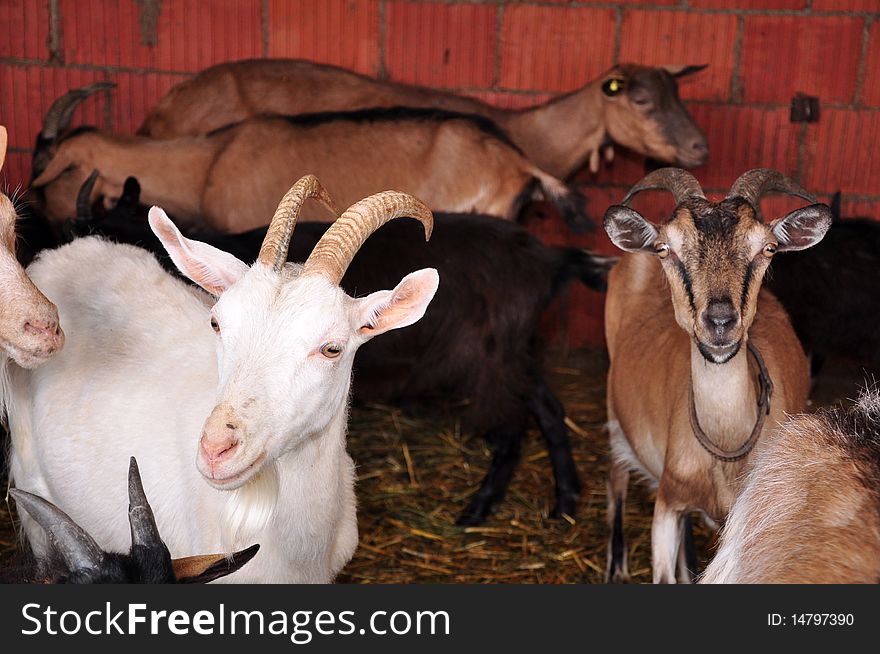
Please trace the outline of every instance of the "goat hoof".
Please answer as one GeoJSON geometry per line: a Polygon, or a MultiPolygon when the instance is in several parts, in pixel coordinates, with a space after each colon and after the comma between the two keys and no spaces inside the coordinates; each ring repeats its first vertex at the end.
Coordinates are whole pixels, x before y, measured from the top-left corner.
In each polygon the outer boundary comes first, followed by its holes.
{"type": "Polygon", "coordinates": [[[550,517],[554,519],[562,519],[564,514],[570,517],[574,518],[577,512],[579,500],[579,495],[575,493],[573,494],[569,494],[558,497],[556,504],[550,513],[550,517]]]}
{"type": "Polygon", "coordinates": [[[455,525],[464,527],[473,526],[478,526],[484,523],[491,512],[491,505],[485,504],[481,502],[472,502],[461,514],[456,521],[455,525]]]}
{"type": "Polygon", "coordinates": [[[631,579],[629,573],[619,569],[617,569],[612,572],[606,577],[606,583],[617,584],[627,584],[631,583],[631,579]]]}

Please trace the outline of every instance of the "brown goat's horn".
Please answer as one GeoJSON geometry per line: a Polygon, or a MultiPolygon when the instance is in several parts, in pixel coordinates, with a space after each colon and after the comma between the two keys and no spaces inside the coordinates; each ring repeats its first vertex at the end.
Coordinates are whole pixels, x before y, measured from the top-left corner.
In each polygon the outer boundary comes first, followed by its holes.
{"type": "Polygon", "coordinates": [[[42,138],[50,140],[54,139],[68,126],[75,108],[83,101],[92,95],[100,91],[115,88],[116,83],[108,81],[101,81],[81,88],[72,90],[55,100],[47,112],[41,133],[42,138]]]}
{"type": "Polygon", "coordinates": [[[128,482],[129,502],[129,518],[132,547],[137,545],[152,549],[161,549],[163,544],[153,513],[145,494],[135,457],[131,457],[128,482]]]}
{"type": "Polygon", "coordinates": [[[314,175],[305,175],[296,182],[282,198],[271,221],[259,253],[258,261],[272,268],[276,272],[280,272],[287,259],[289,245],[301,207],[306,199],[313,198],[320,200],[338,216],[338,212],[329,194],[314,175]]]}
{"type": "Polygon", "coordinates": [[[632,187],[620,204],[627,205],[634,195],[643,190],[658,189],[669,190],[673,195],[677,205],[687,198],[695,196],[705,198],[704,192],[695,177],[681,168],[667,167],[658,169],[645,176],[642,180],[632,187]]]}
{"type": "Polygon", "coordinates": [[[747,171],[736,180],[727,194],[727,198],[740,197],[747,200],[754,208],[759,209],[759,202],[762,196],[772,191],[782,192],[799,197],[810,202],[815,202],[816,198],[794,181],[777,171],[765,168],[759,168],[747,171]]]}
{"type": "Polygon", "coordinates": [[[356,203],[346,210],[327,231],[318,242],[303,267],[301,275],[322,275],[335,285],[340,283],[347,269],[360,247],[372,233],[391,220],[401,217],[413,217],[420,221],[424,227],[426,240],[429,240],[433,229],[433,215],[426,205],[416,198],[408,194],[395,191],[387,191],[375,194],[356,203]]]}
{"type": "Polygon", "coordinates": [[[71,572],[79,570],[96,569],[102,564],[105,555],[92,537],[66,514],[53,504],[39,496],[16,489],[10,489],[10,493],[15,500],[19,508],[23,508],[46,532],[52,545],[62,557],[68,568],[71,572]]]}

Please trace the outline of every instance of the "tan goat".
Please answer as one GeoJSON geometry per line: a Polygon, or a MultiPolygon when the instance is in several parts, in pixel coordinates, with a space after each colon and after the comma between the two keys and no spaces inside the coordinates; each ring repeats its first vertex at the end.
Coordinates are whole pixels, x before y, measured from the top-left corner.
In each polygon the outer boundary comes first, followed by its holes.
{"type": "MultiPolygon", "coordinates": [[[[0,350],[23,368],[32,368],[38,366],[63,346],[64,335],[60,327],[56,307],[37,289],[16,258],[16,226],[17,214],[13,202],[0,191],[0,350]]],[[[2,170],[7,148],[7,129],[0,125],[0,170],[2,170]]],[[[0,376],[6,373],[0,371],[0,376]]]]}
{"type": "Polygon", "coordinates": [[[338,67],[297,60],[270,59],[229,62],[214,66],[173,87],[147,117],[138,134],[163,139],[204,134],[225,125],[261,114],[293,114],[394,106],[429,107],[481,115],[498,124],[539,168],[563,180],[588,162],[594,172],[598,170],[601,149],[613,142],[644,155],[690,168],[704,163],[708,155],[706,140],[679,100],[676,79],[700,70],[706,66],[671,66],[652,68],[629,63],[616,66],[577,91],[554,98],[549,102],[524,110],[504,110],[451,92],[376,80],[338,67]]]}
{"type": "MultiPolygon", "coordinates": [[[[79,189],[93,170],[101,171],[92,193],[113,200],[120,196],[126,177],[138,178],[144,203],[160,205],[182,220],[204,220],[217,229],[239,233],[262,225],[273,210],[270,199],[284,195],[290,179],[309,173],[320,176],[329,191],[343,206],[392,187],[419,197],[432,209],[453,212],[479,212],[513,220],[526,200],[539,194],[554,203],[572,227],[586,227],[582,197],[529,162],[514,144],[488,120],[479,117],[472,119],[431,109],[370,109],[356,112],[254,118],[199,136],[162,140],[81,129],[59,138],[42,138],[34,159],[46,164],[36,169],[32,186],[42,190],[48,219],[58,221],[74,216],[79,189]]],[[[57,100],[46,119],[71,114],[56,108],[77,103],[86,96],[78,89],[57,100]]],[[[304,220],[333,220],[330,211],[311,212],[304,220]]],[[[62,134],[64,126],[45,124],[43,134],[62,134]]]]}
{"type": "MultiPolygon", "coordinates": [[[[657,487],[651,537],[654,582],[675,582],[684,516],[698,510],[712,521],[721,521],[730,509],[756,439],[767,438],[786,414],[803,410],[809,382],[805,355],[783,309],[773,296],[759,288],[774,253],[804,249],[818,242],[832,223],[829,207],[815,203],[765,225],[760,218],[759,198],[769,191],[781,191],[811,200],[806,191],[776,171],[757,169],[740,176],[722,202],[707,201],[697,180],[683,170],[668,168],[655,171],[630,190],[622,205],[612,206],[605,214],[605,228],[614,244],[628,252],[610,274],[606,307],[606,335],[610,358],[607,394],[608,421],[613,459],[608,491],[608,520],[612,533],[609,544],[608,578],[615,582],[629,579],[622,530],[623,508],[630,471],[635,470],[657,487]],[[677,205],[669,222],[656,226],[625,205],[634,194],[652,188],[671,190],[677,205]]],[[[681,580],[689,578],[682,564],[681,580]]]]}
{"type": "Polygon", "coordinates": [[[864,393],[855,406],[822,411],[818,414],[797,416],[783,424],[777,437],[758,449],[753,468],[747,477],[723,528],[717,553],[705,571],[700,583],[880,583],[880,393],[875,389],[864,393]]]}

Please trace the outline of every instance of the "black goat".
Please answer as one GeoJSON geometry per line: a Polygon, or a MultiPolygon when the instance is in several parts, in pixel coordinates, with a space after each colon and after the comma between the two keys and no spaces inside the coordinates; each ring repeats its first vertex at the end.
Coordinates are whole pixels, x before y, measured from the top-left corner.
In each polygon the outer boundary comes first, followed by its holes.
{"type": "Polygon", "coordinates": [[[38,562],[39,574],[22,574],[16,581],[38,578],[45,583],[68,583],[81,584],[106,583],[206,583],[237,571],[255,556],[260,545],[254,545],[227,558],[224,554],[196,556],[173,560],[159,533],[152,511],[144,491],[136,460],[133,456],[130,461],[128,484],[129,502],[129,520],[133,544],[128,554],[104,552],[91,536],[58,507],[39,496],[17,489],[10,490],[19,511],[25,510],[46,532],[58,560],[38,562]]]}
{"type": "MultiPolygon", "coordinates": [[[[406,403],[434,399],[469,400],[462,419],[466,426],[484,434],[494,454],[490,468],[479,489],[457,521],[460,525],[481,524],[503,497],[519,458],[530,414],[547,442],[554,473],[556,502],[552,515],[575,514],[580,486],[573,460],[563,406],[547,385],[542,374],[537,329],[540,315],[557,293],[574,278],[597,290],[604,289],[607,261],[579,249],[546,247],[520,226],[490,217],[470,214],[436,214],[433,236],[427,244],[419,234],[420,225],[410,221],[395,221],[381,228],[362,246],[341,283],[349,294],[364,295],[383,288],[413,269],[436,267],[443,281],[422,322],[363,345],[356,357],[353,390],[355,400],[406,403]]],[[[94,233],[153,251],[168,271],[177,271],[147,224],[145,207],[138,204],[138,181],[128,178],[121,200],[113,210],[104,211],[99,199],[94,206],[95,215],[81,215],[65,227],[67,238],[94,233]]],[[[254,261],[266,230],[262,228],[236,235],[192,230],[186,235],[209,243],[245,261],[254,261]]],[[[290,261],[304,261],[327,228],[326,223],[298,223],[288,256],[290,261]]],[[[87,180],[79,195],[88,199],[91,189],[87,180]]]]}
{"type": "Polygon", "coordinates": [[[806,352],[811,355],[813,372],[819,372],[826,357],[834,355],[855,359],[869,372],[880,372],[880,331],[876,328],[880,315],[880,223],[870,218],[840,218],[840,194],[836,193],[831,205],[834,221],[823,240],[812,249],[792,257],[783,255],[774,259],[765,284],[779,299],[789,314],[793,326],[806,352]]]}

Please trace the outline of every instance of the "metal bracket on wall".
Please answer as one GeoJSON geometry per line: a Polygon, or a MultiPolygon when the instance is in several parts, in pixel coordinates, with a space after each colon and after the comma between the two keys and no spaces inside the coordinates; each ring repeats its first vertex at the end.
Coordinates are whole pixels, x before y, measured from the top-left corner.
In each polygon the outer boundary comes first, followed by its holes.
{"type": "Polygon", "coordinates": [[[820,105],[819,98],[801,93],[797,93],[792,99],[791,103],[790,122],[792,123],[803,122],[807,123],[818,122],[820,117],[820,105]]]}

